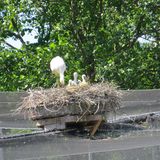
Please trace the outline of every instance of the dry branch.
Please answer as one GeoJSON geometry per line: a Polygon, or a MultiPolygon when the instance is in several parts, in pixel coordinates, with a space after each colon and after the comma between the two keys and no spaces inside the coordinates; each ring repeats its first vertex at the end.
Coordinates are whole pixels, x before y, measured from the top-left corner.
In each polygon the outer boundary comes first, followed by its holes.
{"type": "Polygon", "coordinates": [[[120,106],[122,92],[116,89],[118,88],[112,84],[108,83],[100,83],[98,84],[89,85],[86,87],[76,87],[76,89],[64,87],[65,88],[38,89],[29,91],[28,94],[23,100],[16,112],[21,113],[32,119],[40,119],[44,118],[61,116],[68,115],[78,115],[95,114],[107,112],[112,111],[116,111],[120,106]]]}

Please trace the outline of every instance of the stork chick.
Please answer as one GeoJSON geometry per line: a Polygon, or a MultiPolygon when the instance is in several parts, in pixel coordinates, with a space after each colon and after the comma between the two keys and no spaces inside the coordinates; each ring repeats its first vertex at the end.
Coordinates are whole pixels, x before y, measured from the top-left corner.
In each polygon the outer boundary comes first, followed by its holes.
{"type": "Polygon", "coordinates": [[[86,80],[86,75],[84,73],[82,76],[82,82],[78,85],[83,86],[89,85],[88,84],[88,82],[86,80]]]}
{"type": "Polygon", "coordinates": [[[68,87],[72,86],[73,85],[73,81],[70,79],[68,82],[68,87]]]}
{"type": "Polygon", "coordinates": [[[73,85],[77,85],[82,81],[78,80],[78,73],[76,72],[74,72],[73,75],[74,78],[72,83],[73,85]]]}

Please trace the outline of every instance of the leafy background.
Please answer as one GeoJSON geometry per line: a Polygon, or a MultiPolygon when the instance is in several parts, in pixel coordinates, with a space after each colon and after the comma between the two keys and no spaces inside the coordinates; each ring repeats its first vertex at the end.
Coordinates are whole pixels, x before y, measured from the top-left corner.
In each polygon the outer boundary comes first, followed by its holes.
{"type": "Polygon", "coordinates": [[[63,57],[67,65],[67,71],[65,75],[66,84],[69,78],[72,78],[73,71],[77,71],[81,76],[84,72],[88,76],[91,82],[109,81],[117,84],[123,89],[135,89],[160,88],[160,31],[159,26],[160,22],[159,9],[160,5],[158,0],[127,0],[82,0],[78,1],[74,0],[41,0],[37,1],[31,0],[4,0],[0,2],[0,91],[8,91],[25,90],[29,88],[41,87],[48,88],[52,86],[55,82],[55,78],[51,73],[49,66],[50,61],[53,57],[58,55],[63,57]],[[19,50],[14,45],[7,42],[7,38],[11,38],[15,40],[19,40],[22,46],[19,50]],[[33,33],[33,31],[37,34],[33,35],[37,42],[31,43],[23,37],[33,33]],[[148,41],[146,44],[139,41],[140,37],[148,41]]]}

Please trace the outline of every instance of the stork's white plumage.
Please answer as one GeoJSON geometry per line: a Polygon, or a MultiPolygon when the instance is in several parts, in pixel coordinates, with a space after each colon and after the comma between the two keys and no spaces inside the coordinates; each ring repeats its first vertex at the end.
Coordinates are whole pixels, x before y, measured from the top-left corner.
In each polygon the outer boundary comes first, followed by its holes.
{"type": "Polygon", "coordinates": [[[75,85],[77,85],[78,73],[76,72],[73,73],[73,79],[74,77],[73,82],[72,84],[75,85]]]}
{"type": "Polygon", "coordinates": [[[75,72],[73,74],[74,79],[73,80],[72,85],[77,85],[82,81],[78,80],[78,74],[79,73],[75,72]]]}
{"type": "Polygon", "coordinates": [[[76,91],[78,89],[77,85],[74,85],[72,80],[69,80],[68,85],[66,87],[66,91],[70,93],[72,93],[76,91]]]}
{"type": "Polygon", "coordinates": [[[53,58],[50,63],[50,68],[53,74],[54,73],[56,76],[57,74],[60,78],[60,84],[64,85],[64,73],[66,69],[66,65],[63,59],[64,58],[59,57],[61,56],[57,56],[53,58]]]}
{"type": "Polygon", "coordinates": [[[86,75],[84,73],[82,76],[82,83],[85,83],[86,81],[86,75]]]}
{"type": "Polygon", "coordinates": [[[73,81],[71,79],[68,81],[68,85],[69,87],[73,85],[73,81]]]}

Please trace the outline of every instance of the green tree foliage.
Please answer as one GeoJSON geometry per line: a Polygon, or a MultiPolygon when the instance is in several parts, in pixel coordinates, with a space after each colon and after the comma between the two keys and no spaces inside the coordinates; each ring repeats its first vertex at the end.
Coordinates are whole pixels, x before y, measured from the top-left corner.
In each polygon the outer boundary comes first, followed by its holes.
{"type": "Polygon", "coordinates": [[[74,71],[78,71],[79,75],[83,73],[87,74],[92,82],[96,82],[104,80],[113,81],[118,84],[121,88],[129,89],[142,88],[159,88],[160,84],[160,80],[159,75],[160,71],[159,36],[160,31],[159,27],[160,21],[158,0],[129,0],[125,1],[119,0],[59,0],[4,0],[0,2],[0,41],[1,45],[0,52],[0,82],[0,90],[20,90],[38,86],[47,87],[51,87],[55,80],[49,69],[49,63],[52,57],[58,55],[63,56],[67,64],[66,81],[71,78],[74,71]],[[17,49],[13,44],[9,44],[5,39],[12,38],[20,41],[22,45],[21,49],[17,49]],[[24,39],[24,35],[31,34],[36,31],[35,38],[37,43],[31,43],[24,39]],[[141,43],[137,40],[141,37],[148,40],[148,43],[141,43]]]}

